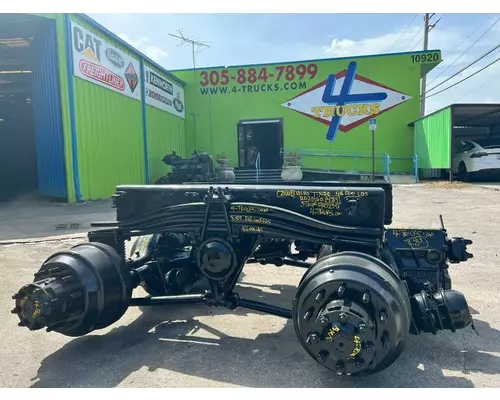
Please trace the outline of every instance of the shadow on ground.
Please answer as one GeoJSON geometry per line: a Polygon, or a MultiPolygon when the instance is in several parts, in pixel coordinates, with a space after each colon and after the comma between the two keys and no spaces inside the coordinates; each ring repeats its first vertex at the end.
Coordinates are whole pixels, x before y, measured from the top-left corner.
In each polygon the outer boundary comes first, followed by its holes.
{"type": "MultiPolygon", "coordinates": [[[[500,374],[500,358],[481,352],[485,350],[496,352],[500,351],[500,332],[491,328],[487,323],[477,320],[475,324],[482,340],[471,330],[467,329],[459,333],[443,332],[437,335],[411,336],[406,348],[398,360],[387,369],[377,374],[362,378],[348,377],[338,377],[318,364],[303,350],[296,338],[292,322],[288,321],[279,332],[259,335],[253,339],[230,337],[195,318],[228,314],[228,310],[189,305],[175,308],[144,308],[141,315],[130,325],[116,328],[103,335],[92,335],[74,339],[42,362],[31,387],[116,387],[126,380],[128,386],[135,386],[130,375],[146,367],[147,380],[139,379],[149,386],[170,386],[161,375],[162,369],[232,385],[254,387],[473,387],[472,382],[467,377],[467,373],[500,374]],[[193,336],[193,332],[207,332],[212,338],[193,336]]],[[[273,294],[265,293],[265,301],[278,305],[284,302],[289,304],[296,290],[294,286],[276,286],[271,289],[281,289],[281,293],[273,294]]],[[[241,296],[253,298],[264,293],[257,285],[240,289],[241,296]]],[[[239,309],[233,312],[242,317],[237,320],[244,322],[245,310],[239,309]]]]}

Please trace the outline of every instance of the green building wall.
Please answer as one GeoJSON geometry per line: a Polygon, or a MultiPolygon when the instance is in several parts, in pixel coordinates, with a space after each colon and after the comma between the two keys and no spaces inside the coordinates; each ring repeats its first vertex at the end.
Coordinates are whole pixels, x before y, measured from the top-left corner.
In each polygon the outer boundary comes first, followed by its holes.
{"type": "MultiPolygon", "coordinates": [[[[371,153],[371,139],[368,121],[346,132],[339,132],[334,142],[325,139],[328,126],[310,117],[283,106],[286,102],[323,83],[330,74],[336,74],[346,69],[351,61],[357,62],[356,76],[412,98],[381,114],[372,116],[377,118],[377,129],[375,133],[375,147],[377,152],[386,153],[392,157],[404,157],[408,160],[392,160],[391,171],[412,172],[412,164],[410,160],[414,153],[413,130],[408,124],[420,117],[419,93],[422,71],[431,69],[441,61],[440,51],[431,51],[426,53],[421,52],[322,60],[246,66],[222,67],[192,70],[170,71],[186,82],[186,148],[208,151],[212,154],[227,153],[232,157],[235,166],[237,162],[237,125],[240,120],[283,118],[284,148],[327,151],[350,155],[344,158],[338,157],[332,162],[331,169],[353,170],[353,153],[371,153]],[[267,89],[251,92],[237,83],[238,71],[248,77],[250,68],[255,68],[257,77],[265,68],[269,80],[264,81],[264,75],[253,84],[267,89]],[[295,73],[294,79],[286,80],[286,69],[278,82],[277,77],[282,66],[295,71],[300,64],[305,66],[316,65],[317,72],[312,78],[306,73],[302,79],[295,73]],[[229,77],[227,86],[220,83],[224,70],[229,77]],[[201,84],[207,76],[214,79],[205,86],[201,84]],[[273,90],[268,90],[270,82],[273,90]]],[[[304,159],[305,167],[325,168],[325,157],[304,159]]],[[[371,171],[371,159],[358,160],[358,170],[371,171]]],[[[323,105],[319,96],[316,106],[323,105]]]]}
{"type": "Polygon", "coordinates": [[[452,110],[450,106],[415,121],[414,125],[415,151],[418,157],[418,164],[420,169],[447,169],[451,167],[451,142],[452,120],[452,110]]]}
{"type": "MultiPolygon", "coordinates": [[[[161,110],[150,105],[147,105],[146,113],[147,117],[148,149],[150,176],[150,182],[152,183],[171,170],[171,167],[165,165],[162,160],[165,155],[175,151],[179,156],[186,157],[185,120],[170,113],[161,110]]],[[[164,79],[168,79],[163,73],[148,63],[145,63],[147,67],[164,79]]]]}
{"type": "MultiPolygon", "coordinates": [[[[352,154],[371,153],[371,137],[367,120],[345,132],[339,132],[334,142],[325,139],[328,125],[283,105],[307,91],[324,84],[329,75],[345,71],[351,61],[357,62],[356,77],[381,87],[388,88],[411,98],[382,113],[372,116],[377,118],[377,129],[375,133],[375,148],[378,153],[386,153],[392,158],[391,171],[411,172],[415,141],[413,129],[407,125],[419,118],[420,77],[441,62],[441,52],[437,51],[420,52],[243,66],[219,67],[206,69],[169,71],[185,82],[185,120],[149,105],[146,106],[147,147],[150,184],[170,170],[162,161],[163,155],[175,151],[182,156],[188,156],[193,150],[207,151],[212,154],[229,153],[235,165],[238,159],[237,138],[237,123],[242,120],[283,118],[284,148],[348,154],[344,158],[336,157],[330,165],[331,169],[353,170],[352,154]],[[237,83],[238,73],[243,73],[247,79],[252,68],[256,71],[256,81],[250,84],[274,90],[250,91],[237,83]],[[303,65],[306,69],[313,64],[317,70],[312,78],[306,71],[302,79],[296,73],[303,65]],[[218,77],[218,84],[201,85],[203,78],[218,77]],[[295,71],[293,79],[286,79],[287,68],[295,71]],[[227,73],[228,85],[222,85],[220,77],[227,73]],[[279,82],[277,76],[282,66],[284,70],[279,82]],[[265,69],[267,81],[262,73],[265,69]]],[[[118,184],[137,184],[146,183],[143,128],[143,115],[141,101],[124,96],[73,76],[75,119],[80,187],[84,201],[110,197],[118,184]]],[[[46,14],[42,16],[56,20],[58,41],[59,70],[68,198],[69,203],[76,200],[72,147],[72,138],[67,68],[68,57],[65,14],[46,14]]],[[[141,57],[78,15],[70,14],[71,19],[137,60],[141,57]]],[[[325,158],[305,158],[305,167],[325,168],[325,158]]],[[[371,159],[357,161],[357,170],[371,170],[371,159]]],[[[146,61],[144,65],[169,80],[162,72],[146,61]]],[[[383,162],[377,162],[377,170],[381,170],[383,162]]],[[[325,105],[318,101],[318,106],[325,105]]]]}
{"type": "MultiPolygon", "coordinates": [[[[84,80],[73,75],[75,121],[80,189],[83,200],[92,200],[110,198],[118,184],[145,184],[146,180],[142,102],[84,80]]],[[[146,123],[148,146],[148,163],[151,182],[168,172],[169,168],[162,161],[163,156],[174,151],[181,155],[185,155],[185,124],[184,119],[146,104],[146,123]]],[[[73,163],[71,119],[67,69],[68,57],[67,44],[67,28],[64,14],[43,14],[44,17],[55,19],[57,29],[60,88],[62,101],[63,133],[67,182],[68,202],[76,202],[76,194],[73,163]]],[[[139,61],[141,56],[133,52],[93,25],[76,15],[70,14],[71,20],[108,42],[124,53],[139,61]]],[[[145,65],[166,79],[172,80],[146,61],[145,65]]],[[[142,90],[143,78],[141,72],[137,71],[140,79],[138,90],[142,90]]]]}
{"type": "MultiPolygon", "coordinates": [[[[145,182],[145,167],[141,101],[130,98],[77,77],[73,75],[74,95],[79,171],[81,190],[84,199],[97,199],[108,198],[113,194],[115,186],[119,184],[139,184],[145,182]]],[[[77,17],[72,17],[73,21],[97,36],[103,37],[111,44],[124,53],[139,61],[139,57],[110,38],[105,36],[96,28],[77,17]]]]}

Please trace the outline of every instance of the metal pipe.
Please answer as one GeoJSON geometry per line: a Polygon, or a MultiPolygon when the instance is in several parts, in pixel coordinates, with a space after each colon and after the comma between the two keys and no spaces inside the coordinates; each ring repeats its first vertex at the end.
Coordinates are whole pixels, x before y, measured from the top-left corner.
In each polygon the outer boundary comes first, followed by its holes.
{"type": "Polygon", "coordinates": [[[66,34],[67,79],[68,87],[68,96],[70,116],[71,135],[73,170],[73,176],[76,200],[80,203],[84,201],[81,191],[79,171],[77,136],[76,126],[75,103],[75,98],[73,82],[74,77],[73,64],[73,56],[71,34],[71,20],[69,14],[64,15],[65,20],[66,34]]]}
{"type": "Polygon", "coordinates": [[[144,156],[145,178],[145,183],[148,184],[150,183],[149,153],[149,151],[147,121],[146,90],[146,83],[145,66],[144,57],[140,57],[140,66],[142,79],[140,80],[141,88],[141,106],[142,120],[143,136],[144,156]]]}
{"type": "Polygon", "coordinates": [[[284,318],[291,319],[292,317],[292,312],[291,310],[256,301],[245,299],[239,299],[238,306],[240,307],[262,312],[284,318]]]}
{"type": "Polygon", "coordinates": [[[204,302],[204,295],[200,294],[191,294],[193,295],[163,296],[157,296],[142,298],[131,298],[129,306],[152,306],[161,305],[180,304],[184,304],[199,303],[204,302]]]}

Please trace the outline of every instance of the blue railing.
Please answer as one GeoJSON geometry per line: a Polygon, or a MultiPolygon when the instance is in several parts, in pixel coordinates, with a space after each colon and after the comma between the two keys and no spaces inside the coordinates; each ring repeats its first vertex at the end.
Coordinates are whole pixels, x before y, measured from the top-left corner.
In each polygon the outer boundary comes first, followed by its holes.
{"type": "MultiPolygon", "coordinates": [[[[358,173],[362,172],[367,173],[372,171],[360,171],[359,166],[361,160],[368,159],[372,159],[372,153],[368,151],[367,152],[345,151],[340,150],[334,151],[310,149],[288,148],[282,148],[281,151],[282,155],[289,152],[296,152],[300,154],[302,158],[307,157],[322,157],[326,158],[326,171],[330,172],[332,169],[332,160],[340,158],[348,158],[352,160],[353,164],[353,172],[358,173]]],[[[387,153],[379,152],[375,152],[375,160],[382,160],[382,173],[389,182],[391,181],[391,164],[396,160],[402,161],[406,160],[412,162],[412,173],[417,183],[419,182],[418,163],[418,157],[415,153],[412,157],[390,157],[387,153]]]]}
{"type": "MultiPolygon", "coordinates": [[[[281,150],[281,155],[290,152],[296,152],[300,154],[302,158],[307,157],[325,157],[327,162],[326,169],[328,172],[332,171],[332,160],[340,158],[349,158],[353,163],[353,172],[358,173],[360,172],[359,165],[360,160],[367,159],[372,159],[372,153],[368,152],[338,151],[321,150],[309,149],[285,148],[281,150]]],[[[391,159],[387,153],[375,152],[374,156],[375,160],[382,160],[383,165],[382,170],[383,175],[388,179],[390,178],[390,169],[391,159]]]]}
{"type": "MultiPolygon", "coordinates": [[[[313,150],[290,148],[281,148],[281,155],[290,152],[296,152],[300,154],[302,158],[310,156],[315,157],[325,157],[327,161],[326,171],[328,172],[332,171],[332,159],[337,158],[350,158],[354,164],[354,173],[358,173],[362,172],[366,173],[370,171],[359,171],[359,160],[366,159],[372,159],[372,152],[366,152],[340,151],[313,150]]],[[[402,161],[406,160],[412,162],[412,175],[414,176],[417,183],[419,182],[418,157],[415,153],[412,157],[390,157],[387,153],[379,152],[375,152],[375,160],[382,160],[384,177],[390,182],[391,180],[391,166],[392,162],[397,160],[402,161]]],[[[257,155],[255,163],[256,177],[257,183],[261,176],[261,155],[260,151],[257,155]]]]}
{"type": "MultiPolygon", "coordinates": [[[[412,157],[390,157],[390,162],[397,160],[400,161],[411,161],[412,165],[412,174],[414,177],[417,184],[419,182],[418,163],[418,157],[415,153],[412,157]]],[[[389,182],[390,180],[390,174],[389,176],[389,182]]]]}
{"type": "Polygon", "coordinates": [[[416,154],[414,154],[413,159],[413,166],[414,174],[416,182],[417,183],[419,183],[419,177],[418,160],[418,155],[416,154]]]}
{"type": "Polygon", "coordinates": [[[258,152],[255,163],[256,175],[256,179],[257,183],[259,181],[260,169],[261,156],[260,152],[258,152]]]}

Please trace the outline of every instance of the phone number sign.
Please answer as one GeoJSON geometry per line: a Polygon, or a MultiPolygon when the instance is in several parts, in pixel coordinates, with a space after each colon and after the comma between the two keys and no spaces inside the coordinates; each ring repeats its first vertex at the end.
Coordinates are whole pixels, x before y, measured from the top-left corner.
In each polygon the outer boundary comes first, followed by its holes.
{"type": "Polygon", "coordinates": [[[317,64],[312,63],[308,64],[288,65],[280,65],[273,67],[267,67],[257,68],[253,67],[247,68],[240,68],[231,72],[227,69],[220,71],[215,70],[209,71],[201,71],[199,84],[203,87],[210,86],[226,86],[230,84],[239,85],[253,84],[261,82],[266,83],[270,82],[291,81],[309,79],[314,79],[318,71],[317,64]]]}

